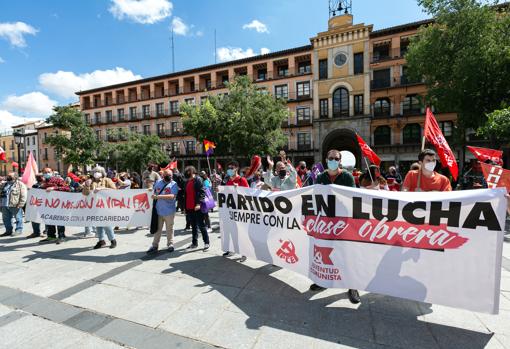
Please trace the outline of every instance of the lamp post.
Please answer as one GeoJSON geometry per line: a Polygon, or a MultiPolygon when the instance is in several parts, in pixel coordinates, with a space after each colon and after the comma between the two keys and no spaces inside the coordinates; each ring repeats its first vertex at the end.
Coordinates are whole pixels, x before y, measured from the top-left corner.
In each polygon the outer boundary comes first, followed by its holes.
{"type": "Polygon", "coordinates": [[[14,132],[13,135],[16,146],[17,144],[17,148],[18,168],[18,173],[21,177],[21,156],[20,147],[23,141],[23,134],[19,132],[14,132]]]}

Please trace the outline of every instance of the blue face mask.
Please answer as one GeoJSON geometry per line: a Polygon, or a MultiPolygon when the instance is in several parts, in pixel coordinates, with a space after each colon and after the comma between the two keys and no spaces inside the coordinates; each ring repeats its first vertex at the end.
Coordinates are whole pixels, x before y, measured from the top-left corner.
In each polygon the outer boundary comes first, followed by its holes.
{"type": "Polygon", "coordinates": [[[44,174],[43,175],[44,179],[48,180],[52,177],[51,174],[47,173],[46,173],[44,174]]]}
{"type": "Polygon", "coordinates": [[[227,176],[232,177],[234,176],[235,172],[233,169],[227,169],[227,176]]]}
{"type": "Polygon", "coordinates": [[[328,160],[327,163],[328,169],[331,170],[337,170],[339,166],[339,161],[333,160],[328,160]]]}

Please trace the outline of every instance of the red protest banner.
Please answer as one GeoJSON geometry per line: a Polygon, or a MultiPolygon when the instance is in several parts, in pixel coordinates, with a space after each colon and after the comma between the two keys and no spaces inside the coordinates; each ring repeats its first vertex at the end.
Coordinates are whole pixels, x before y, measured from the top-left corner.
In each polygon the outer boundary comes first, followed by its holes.
{"type": "Polygon", "coordinates": [[[510,192],[510,171],[502,168],[498,166],[488,165],[490,164],[481,163],[482,170],[486,181],[488,185],[488,188],[505,187],[507,188],[508,192],[510,192]]]}

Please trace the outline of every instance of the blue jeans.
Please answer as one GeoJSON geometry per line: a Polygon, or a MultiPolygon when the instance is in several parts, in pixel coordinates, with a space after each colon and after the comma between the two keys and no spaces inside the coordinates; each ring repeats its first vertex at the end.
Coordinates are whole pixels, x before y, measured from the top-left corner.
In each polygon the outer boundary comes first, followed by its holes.
{"type": "Polygon", "coordinates": [[[92,230],[92,233],[96,233],[96,227],[92,227],[86,226],[85,229],[85,234],[89,234],[92,230]]]}
{"type": "Polygon", "coordinates": [[[1,208],[2,214],[3,223],[5,227],[7,233],[12,233],[13,231],[12,219],[15,218],[16,222],[15,232],[21,234],[23,230],[23,213],[22,208],[10,207],[5,207],[5,206],[1,208]]]}
{"type": "Polygon", "coordinates": [[[105,239],[105,233],[108,237],[108,238],[110,241],[115,240],[115,235],[112,227],[96,227],[96,230],[99,241],[104,241],[105,239]]]}

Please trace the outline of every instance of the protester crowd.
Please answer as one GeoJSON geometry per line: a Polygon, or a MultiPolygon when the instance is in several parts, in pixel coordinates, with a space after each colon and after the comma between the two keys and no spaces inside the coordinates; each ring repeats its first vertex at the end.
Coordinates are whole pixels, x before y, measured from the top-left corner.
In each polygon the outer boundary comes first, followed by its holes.
{"type": "MultiPolygon", "coordinates": [[[[326,168],[320,163],[310,167],[303,161],[293,163],[282,151],[279,155],[279,161],[275,161],[267,155],[267,169],[263,171],[261,157],[255,157],[251,167],[240,168],[239,163],[232,160],[226,166],[226,173],[219,170],[197,172],[193,166],[187,166],[182,174],[175,166],[163,167],[150,163],[141,175],[136,172],[118,172],[97,166],[86,173],[76,170],[61,174],[49,168],[45,168],[36,175],[36,182],[30,189],[21,181],[16,172],[11,172],[4,178],[0,178],[0,204],[5,231],[1,236],[21,235],[23,231],[23,212],[27,199],[27,191],[34,189],[78,193],[87,196],[102,190],[116,190],[145,189],[151,192],[155,204],[151,221],[146,223],[154,237],[147,253],[153,254],[158,252],[164,227],[166,232],[166,248],[168,252],[174,252],[174,223],[176,214],[186,214],[186,230],[191,230],[192,242],[186,249],[194,250],[199,248],[199,232],[203,242],[202,250],[207,251],[210,247],[210,237],[211,227],[209,212],[214,209],[220,185],[246,187],[260,190],[283,191],[316,184],[321,185],[337,185],[375,190],[400,191],[452,191],[451,180],[436,171],[438,166],[436,152],[427,148],[417,156],[417,161],[403,179],[396,166],[390,166],[384,175],[377,165],[371,165],[364,171],[342,169],[342,159],[340,150],[330,149],[325,160],[326,168]]],[[[26,239],[40,238],[39,243],[53,243],[60,244],[66,240],[66,227],[46,225],[43,230],[42,223],[31,222],[33,231],[26,239]]],[[[117,244],[116,228],[108,226],[86,226],[82,236],[86,238],[96,236],[98,241],[92,248],[97,249],[105,247],[115,248],[117,244]]],[[[353,303],[360,303],[360,298],[357,290],[348,290],[348,298],[353,303]]],[[[316,291],[323,290],[320,286],[313,284],[309,290],[316,291]]],[[[225,251],[224,256],[230,256],[233,252],[225,251]]],[[[247,258],[242,255],[241,262],[247,258]]]]}

